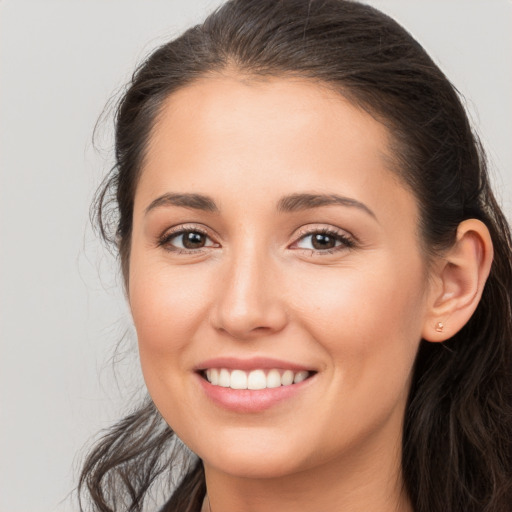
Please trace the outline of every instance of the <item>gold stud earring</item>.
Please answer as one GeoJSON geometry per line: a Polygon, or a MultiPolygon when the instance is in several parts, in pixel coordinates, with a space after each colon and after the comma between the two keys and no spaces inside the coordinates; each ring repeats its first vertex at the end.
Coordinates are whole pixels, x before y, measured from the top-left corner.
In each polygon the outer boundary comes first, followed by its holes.
{"type": "Polygon", "coordinates": [[[437,322],[435,328],[436,332],[443,332],[444,326],[445,325],[441,322],[437,322]]]}

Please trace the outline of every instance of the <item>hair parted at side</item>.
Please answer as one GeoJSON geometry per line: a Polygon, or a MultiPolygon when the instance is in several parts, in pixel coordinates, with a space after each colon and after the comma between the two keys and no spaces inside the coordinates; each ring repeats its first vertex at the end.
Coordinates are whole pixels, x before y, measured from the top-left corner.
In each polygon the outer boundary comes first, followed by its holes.
{"type": "MultiPolygon", "coordinates": [[[[511,512],[512,498],[512,246],[510,228],[491,191],[484,154],[455,89],[412,36],[390,18],[372,7],[348,0],[229,0],[203,22],[153,52],[136,70],[116,113],[115,165],[99,193],[95,205],[101,235],[117,246],[127,287],[134,196],[152,129],[165,99],[175,91],[211,73],[234,72],[251,76],[296,76],[327,85],[386,125],[392,137],[396,172],[417,198],[420,210],[421,240],[427,258],[453,244],[458,223],[470,218],[480,219],[489,229],[494,247],[494,262],[478,308],[464,328],[444,344],[421,342],[405,417],[402,468],[406,489],[416,512],[511,512]],[[107,220],[116,219],[113,233],[107,220]]],[[[92,498],[91,510],[105,512],[132,511],[140,511],[157,476],[171,468],[178,455],[176,438],[149,400],[140,409],[113,427],[100,441],[84,463],[78,494],[92,498]]],[[[198,511],[206,489],[201,461],[184,464],[181,479],[163,511],[198,511]]]]}

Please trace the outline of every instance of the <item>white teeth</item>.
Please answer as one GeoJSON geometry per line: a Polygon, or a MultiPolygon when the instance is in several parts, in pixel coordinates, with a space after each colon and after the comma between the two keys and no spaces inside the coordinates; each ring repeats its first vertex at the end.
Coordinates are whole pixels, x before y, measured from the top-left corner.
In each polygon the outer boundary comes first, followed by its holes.
{"type": "Polygon", "coordinates": [[[247,389],[255,390],[259,389],[263,389],[267,387],[267,380],[265,374],[263,370],[254,370],[249,373],[247,380],[247,389]]]}
{"type": "Polygon", "coordinates": [[[285,385],[290,385],[293,383],[294,377],[294,373],[290,370],[286,370],[283,374],[281,378],[282,385],[287,386],[285,385]]]}
{"type": "Polygon", "coordinates": [[[247,382],[248,380],[247,375],[244,371],[240,370],[234,370],[231,372],[230,387],[233,389],[247,389],[247,382]]]}
{"type": "Polygon", "coordinates": [[[304,381],[308,376],[308,372],[306,371],[301,371],[297,373],[296,373],[293,381],[295,384],[304,381]]]}
{"type": "Polygon", "coordinates": [[[221,369],[219,373],[219,378],[218,385],[224,387],[230,387],[230,380],[231,382],[230,372],[226,369],[221,369]]]}
{"type": "Polygon", "coordinates": [[[257,390],[269,388],[276,388],[282,386],[287,386],[300,383],[309,377],[310,373],[307,371],[300,371],[295,373],[291,370],[280,371],[277,369],[271,369],[266,373],[261,369],[254,370],[247,372],[238,369],[234,370],[211,368],[205,371],[206,379],[213,385],[240,390],[241,389],[257,390]]]}
{"type": "Polygon", "coordinates": [[[269,388],[274,388],[279,387],[282,385],[281,376],[278,370],[274,369],[273,369],[271,370],[270,370],[266,377],[266,387],[269,388]]]}
{"type": "Polygon", "coordinates": [[[216,369],[211,369],[209,370],[210,374],[208,377],[208,370],[207,373],[207,377],[210,382],[214,385],[218,385],[219,383],[219,371],[216,369]]]}

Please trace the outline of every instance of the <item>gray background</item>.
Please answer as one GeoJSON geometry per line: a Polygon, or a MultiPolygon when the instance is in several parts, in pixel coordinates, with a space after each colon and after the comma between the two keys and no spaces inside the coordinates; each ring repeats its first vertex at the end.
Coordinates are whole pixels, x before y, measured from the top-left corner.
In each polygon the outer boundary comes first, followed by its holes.
{"type": "MultiPolygon", "coordinates": [[[[130,318],[121,289],[115,260],[102,248],[88,224],[88,208],[95,189],[111,163],[111,123],[108,114],[98,130],[97,150],[90,143],[94,126],[106,103],[126,81],[135,65],[156,45],[200,19],[219,2],[202,0],[107,0],[97,1],[64,0],[0,1],[0,478],[0,512],[41,512],[77,510],[69,497],[86,444],[136,400],[142,388],[130,318]],[[124,333],[128,333],[115,355],[114,348],[124,333]]],[[[512,71],[512,3],[507,0],[376,0],[369,2],[395,17],[421,42],[466,97],[471,116],[489,152],[497,188],[508,217],[512,219],[512,71]]]]}

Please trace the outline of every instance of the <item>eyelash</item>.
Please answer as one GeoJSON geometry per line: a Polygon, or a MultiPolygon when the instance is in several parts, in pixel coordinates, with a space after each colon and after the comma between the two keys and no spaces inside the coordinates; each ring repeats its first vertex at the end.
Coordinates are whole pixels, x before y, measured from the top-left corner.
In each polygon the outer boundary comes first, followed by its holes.
{"type": "MultiPolygon", "coordinates": [[[[357,245],[353,237],[347,235],[333,229],[325,228],[310,228],[312,229],[302,231],[297,238],[290,246],[296,245],[300,242],[308,237],[315,235],[323,235],[333,238],[339,245],[329,249],[317,250],[319,249],[297,248],[293,250],[300,250],[311,255],[320,255],[333,254],[337,252],[353,248],[357,245]]],[[[171,242],[173,239],[188,233],[198,233],[212,240],[207,231],[197,226],[180,226],[166,233],[158,238],[157,245],[169,251],[179,255],[186,254],[191,254],[196,255],[201,254],[210,247],[219,246],[214,241],[214,245],[193,249],[186,249],[173,246],[171,242]]]]}

